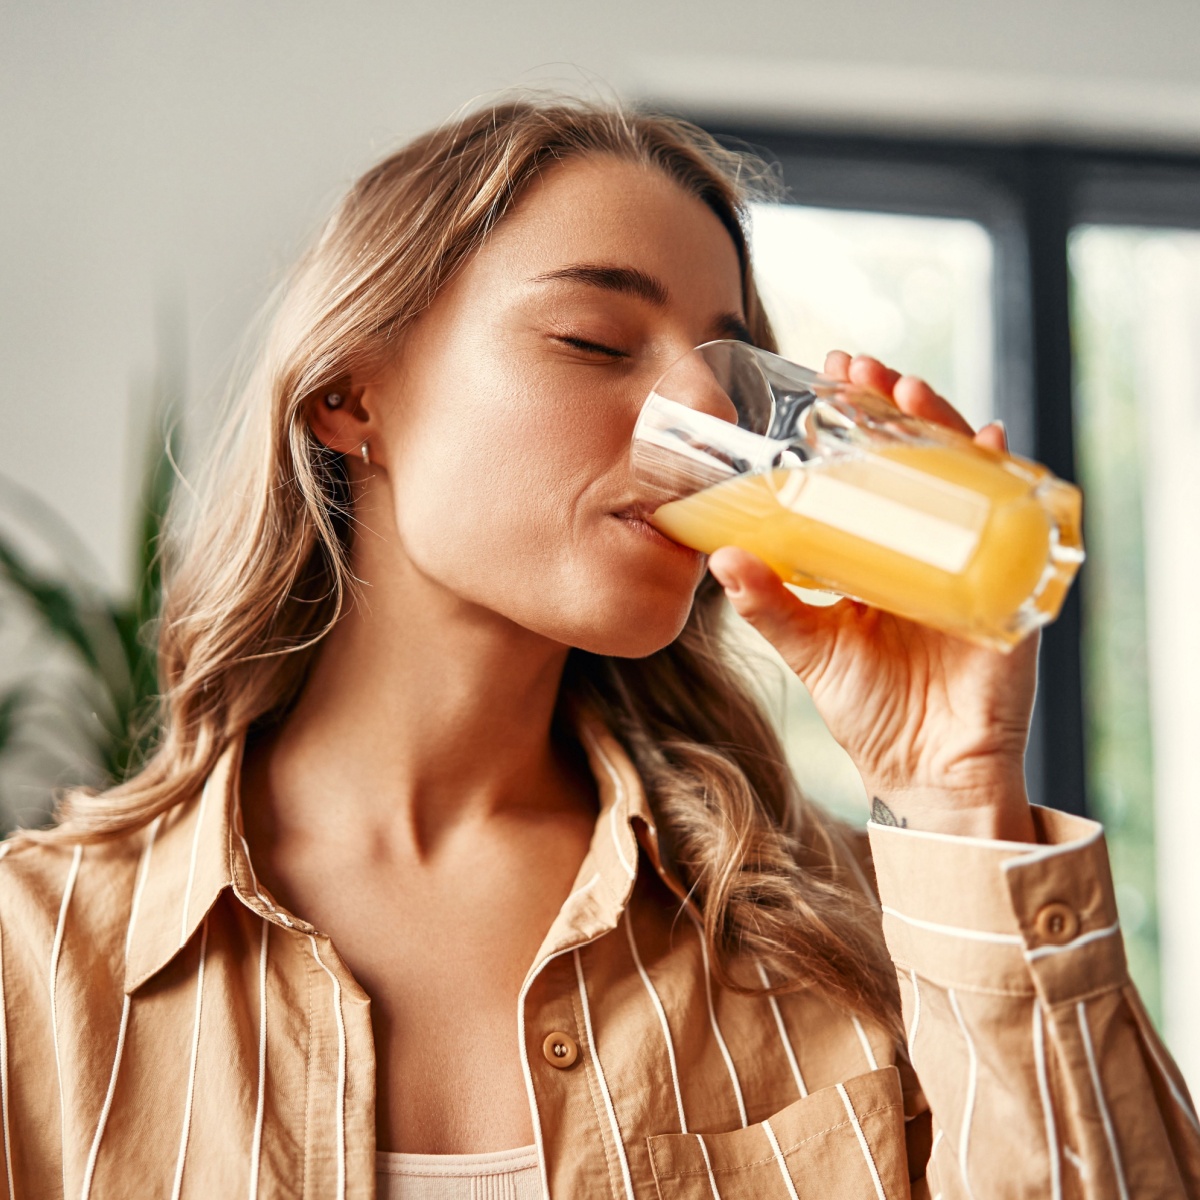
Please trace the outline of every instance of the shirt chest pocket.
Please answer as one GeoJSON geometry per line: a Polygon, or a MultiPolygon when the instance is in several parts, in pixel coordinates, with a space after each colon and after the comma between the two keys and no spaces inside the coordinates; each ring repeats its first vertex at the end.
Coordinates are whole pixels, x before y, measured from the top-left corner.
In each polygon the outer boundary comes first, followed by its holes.
{"type": "Polygon", "coordinates": [[[894,1200],[908,1200],[910,1193],[900,1075],[894,1067],[886,1067],[809,1094],[763,1122],[725,1133],[660,1135],[648,1138],[652,1167],[661,1200],[894,1200]]]}

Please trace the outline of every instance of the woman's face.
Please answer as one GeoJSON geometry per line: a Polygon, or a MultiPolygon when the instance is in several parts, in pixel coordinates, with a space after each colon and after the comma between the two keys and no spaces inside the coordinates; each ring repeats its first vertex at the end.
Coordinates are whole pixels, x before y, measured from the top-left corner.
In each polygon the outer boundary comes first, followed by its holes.
{"type": "Polygon", "coordinates": [[[384,466],[401,551],[416,570],[460,598],[557,642],[607,655],[643,656],[674,640],[686,620],[705,565],[703,556],[670,542],[636,516],[639,490],[630,472],[629,442],[641,404],[658,376],[691,346],[719,337],[746,337],[738,257],[731,236],[711,210],[657,170],[598,156],[573,160],[545,172],[405,336],[399,366],[363,399],[373,426],[372,453],[384,466]]]}

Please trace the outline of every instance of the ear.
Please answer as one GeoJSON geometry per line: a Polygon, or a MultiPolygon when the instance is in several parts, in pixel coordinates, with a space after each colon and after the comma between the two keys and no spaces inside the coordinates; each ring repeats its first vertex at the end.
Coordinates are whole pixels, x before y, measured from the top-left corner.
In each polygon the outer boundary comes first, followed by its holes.
{"type": "Polygon", "coordinates": [[[368,389],[345,377],[322,389],[310,397],[307,406],[308,423],[315,437],[331,450],[358,458],[364,441],[369,444],[373,461],[377,459],[380,444],[378,423],[365,402],[368,389]]]}

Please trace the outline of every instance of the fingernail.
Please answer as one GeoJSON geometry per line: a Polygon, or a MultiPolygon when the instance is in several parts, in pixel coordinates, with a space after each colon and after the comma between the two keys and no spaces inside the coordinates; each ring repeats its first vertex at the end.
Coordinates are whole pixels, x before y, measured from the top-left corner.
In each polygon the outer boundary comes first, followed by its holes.
{"type": "Polygon", "coordinates": [[[989,423],[993,426],[998,428],[1003,435],[1007,443],[1008,438],[1006,422],[1000,418],[995,418],[989,423]]]}

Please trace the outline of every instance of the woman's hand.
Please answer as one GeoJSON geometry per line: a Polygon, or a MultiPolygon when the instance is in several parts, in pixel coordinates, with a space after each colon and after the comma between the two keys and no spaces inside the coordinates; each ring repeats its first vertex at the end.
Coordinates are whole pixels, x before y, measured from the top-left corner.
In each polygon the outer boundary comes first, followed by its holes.
{"type": "MultiPolygon", "coordinates": [[[[802,603],[759,558],[739,548],[727,547],[712,554],[709,565],[736,611],[769,640],[806,685],[829,729],[857,766],[872,800],[874,820],[924,829],[1022,841],[1036,840],[1024,784],[1024,755],[1035,690],[1038,637],[1030,636],[1009,654],[990,650],[848,599],[826,608],[802,603]]],[[[902,411],[969,434],[973,432],[956,410],[921,380],[900,376],[873,359],[834,352],[826,359],[825,374],[869,388],[892,400],[902,411]]],[[[1003,427],[990,424],[974,436],[981,445],[1004,450],[1003,427]]]]}

